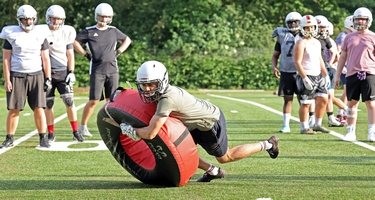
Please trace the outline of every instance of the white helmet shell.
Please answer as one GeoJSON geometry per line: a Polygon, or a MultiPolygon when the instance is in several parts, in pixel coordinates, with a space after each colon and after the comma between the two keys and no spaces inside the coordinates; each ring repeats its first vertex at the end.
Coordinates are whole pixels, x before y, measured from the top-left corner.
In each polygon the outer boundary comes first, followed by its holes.
{"type": "Polygon", "coordinates": [[[329,26],[328,24],[328,33],[331,37],[334,33],[334,27],[332,23],[330,22],[328,22],[329,26]]]}
{"type": "Polygon", "coordinates": [[[345,21],[344,22],[344,27],[354,32],[355,31],[356,31],[354,28],[353,15],[346,17],[345,21]]]}
{"type": "Polygon", "coordinates": [[[102,25],[109,25],[112,21],[113,14],[113,10],[111,6],[107,3],[101,3],[96,7],[95,12],[95,21],[99,23],[102,23],[102,25]],[[98,20],[98,15],[103,16],[110,16],[111,18],[110,20],[106,22],[102,22],[98,20]]]}
{"type": "Polygon", "coordinates": [[[37,22],[37,13],[35,9],[32,6],[28,5],[23,5],[19,7],[17,11],[17,20],[19,24],[20,27],[25,30],[29,31],[33,29],[34,29],[35,26],[37,22]],[[33,20],[33,24],[31,25],[25,26],[27,25],[22,24],[21,19],[29,19],[32,18],[33,20]]]}
{"type": "Polygon", "coordinates": [[[372,14],[370,10],[364,7],[360,7],[355,11],[353,15],[353,19],[354,29],[358,30],[358,31],[362,30],[366,28],[370,28],[373,18],[372,19],[372,14]],[[366,24],[360,24],[356,23],[356,19],[366,19],[368,20],[366,24]]]}
{"type": "Polygon", "coordinates": [[[291,12],[286,16],[285,20],[285,24],[289,31],[298,31],[300,27],[299,28],[300,21],[302,17],[298,12],[291,12]],[[289,24],[287,23],[291,21],[297,21],[297,23],[295,27],[293,26],[291,25],[293,24],[289,24]]]}
{"type": "Polygon", "coordinates": [[[58,5],[53,5],[49,7],[46,12],[46,23],[49,25],[55,25],[54,23],[50,21],[50,17],[55,18],[63,19],[63,23],[59,25],[58,26],[59,29],[64,23],[64,21],[66,18],[65,10],[60,6],[58,5]]]}
{"type": "Polygon", "coordinates": [[[318,28],[318,33],[324,37],[325,37],[329,34],[328,31],[329,23],[328,19],[324,16],[320,15],[316,15],[318,16],[315,16],[316,22],[317,20],[318,28]],[[320,27],[324,27],[326,28],[325,31],[321,31],[320,27]]]}
{"type": "Polygon", "coordinates": [[[161,63],[157,61],[151,60],[153,61],[148,61],[142,64],[138,69],[137,73],[136,82],[137,88],[142,100],[146,103],[149,103],[157,100],[160,95],[164,93],[165,90],[169,83],[168,80],[168,73],[166,67],[161,63]],[[152,91],[144,91],[142,87],[142,84],[146,84],[148,83],[158,83],[156,90],[152,91]]]}
{"type": "Polygon", "coordinates": [[[315,37],[317,34],[318,28],[317,21],[314,16],[310,15],[306,15],[301,18],[300,26],[300,30],[301,34],[305,37],[315,37]],[[306,26],[314,26],[314,30],[312,31],[306,31],[305,32],[304,27],[308,27],[306,26]]]}

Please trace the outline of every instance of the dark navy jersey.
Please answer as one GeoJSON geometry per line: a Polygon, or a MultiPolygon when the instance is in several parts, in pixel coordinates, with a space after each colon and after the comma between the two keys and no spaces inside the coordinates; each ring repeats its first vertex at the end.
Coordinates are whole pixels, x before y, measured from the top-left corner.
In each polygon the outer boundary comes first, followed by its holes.
{"type": "Polygon", "coordinates": [[[86,44],[90,51],[92,55],[92,60],[90,66],[90,74],[92,73],[105,74],[116,73],[118,72],[117,61],[114,51],[115,51],[117,42],[121,43],[128,37],[114,26],[109,26],[104,30],[99,30],[96,26],[92,26],[82,30],[77,36],[75,40],[81,44],[86,44]]]}

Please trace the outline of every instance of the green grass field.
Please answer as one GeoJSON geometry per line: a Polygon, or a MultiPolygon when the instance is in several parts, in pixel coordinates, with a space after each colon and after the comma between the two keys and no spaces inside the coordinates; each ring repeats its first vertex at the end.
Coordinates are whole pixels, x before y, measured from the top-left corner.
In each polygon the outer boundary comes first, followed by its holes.
{"type": "MultiPolygon", "coordinates": [[[[228,130],[229,146],[232,147],[240,144],[257,142],[265,140],[275,134],[280,140],[279,144],[280,152],[278,159],[271,159],[266,151],[261,152],[240,161],[224,164],[217,163],[215,159],[199,148],[200,155],[216,165],[226,170],[227,174],[226,178],[206,183],[198,183],[194,181],[204,173],[198,169],[190,181],[184,187],[163,187],[144,184],[133,177],[119,165],[108,150],[85,151],[85,149],[96,147],[97,144],[89,141],[101,141],[96,125],[96,114],[104,102],[99,105],[88,125],[93,137],[87,139],[85,143],[74,144],[69,147],[78,151],[43,151],[36,149],[39,139],[37,134],[21,142],[16,139],[22,139],[35,130],[32,113],[29,108],[21,112],[20,121],[15,138],[18,145],[7,151],[0,151],[0,199],[190,199],[256,199],[260,198],[279,199],[375,199],[375,144],[367,142],[367,113],[364,103],[360,103],[358,116],[357,133],[358,143],[340,141],[338,136],[346,133],[346,128],[330,128],[336,132],[332,134],[303,135],[299,134],[299,122],[294,120],[298,118],[298,102],[294,102],[291,124],[292,132],[285,134],[277,133],[283,124],[281,115],[283,100],[270,92],[247,92],[212,92],[208,93],[194,92],[197,97],[208,100],[219,106],[226,115],[228,130]]],[[[65,109],[62,102],[58,98],[55,104],[55,114],[59,121],[55,124],[56,142],[72,142],[71,129],[68,120],[63,116],[65,109]]],[[[0,143],[5,138],[6,100],[0,99],[0,107],[3,111],[0,120],[4,123],[0,128],[0,143]]],[[[83,97],[75,100],[76,107],[80,107],[87,102],[87,98],[83,97]]],[[[82,109],[78,109],[78,116],[80,120],[82,109]]],[[[327,115],[322,122],[327,126],[327,115]]]]}

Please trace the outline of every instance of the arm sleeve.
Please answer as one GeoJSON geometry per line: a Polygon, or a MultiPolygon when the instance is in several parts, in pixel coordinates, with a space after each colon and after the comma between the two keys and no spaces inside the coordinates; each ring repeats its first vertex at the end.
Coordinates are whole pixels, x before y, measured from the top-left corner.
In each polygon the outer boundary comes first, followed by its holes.
{"type": "Polygon", "coordinates": [[[46,38],[41,46],[41,50],[45,50],[49,49],[49,44],[47,39],[46,38]]]}
{"type": "Polygon", "coordinates": [[[116,28],[117,43],[118,42],[123,42],[128,36],[122,32],[118,29],[116,28]]]}
{"type": "Polygon", "coordinates": [[[3,48],[7,50],[12,50],[12,46],[9,42],[8,40],[5,40],[3,44],[3,48]]]}
{"type": "Polygon", "coordinates": [[[275,44],[274,50],[280,52],[281,52],[281,44],[277,41],[275,44]]]}

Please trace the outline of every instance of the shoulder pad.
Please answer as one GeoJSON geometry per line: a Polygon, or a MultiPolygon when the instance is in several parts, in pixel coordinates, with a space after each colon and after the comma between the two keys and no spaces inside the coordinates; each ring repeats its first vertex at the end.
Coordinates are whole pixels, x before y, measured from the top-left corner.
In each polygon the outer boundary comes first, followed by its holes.
{"type": "Polygon", "coordinates": [[[8,39],[11,34],[17,32],[19,32],[21,30],[19,26],[15,25],[11,25],[7,26],[3,27],[3,28],[0,34],[0,38],[4,39],[8,39]]]}
{"type": "Polygon", "coordinates": [[[272,38],[278,36],[283,35],[288,32],[289,32],[287,28],[282,27],[278,27],[274,29],[272,33],[272,38]]]}

